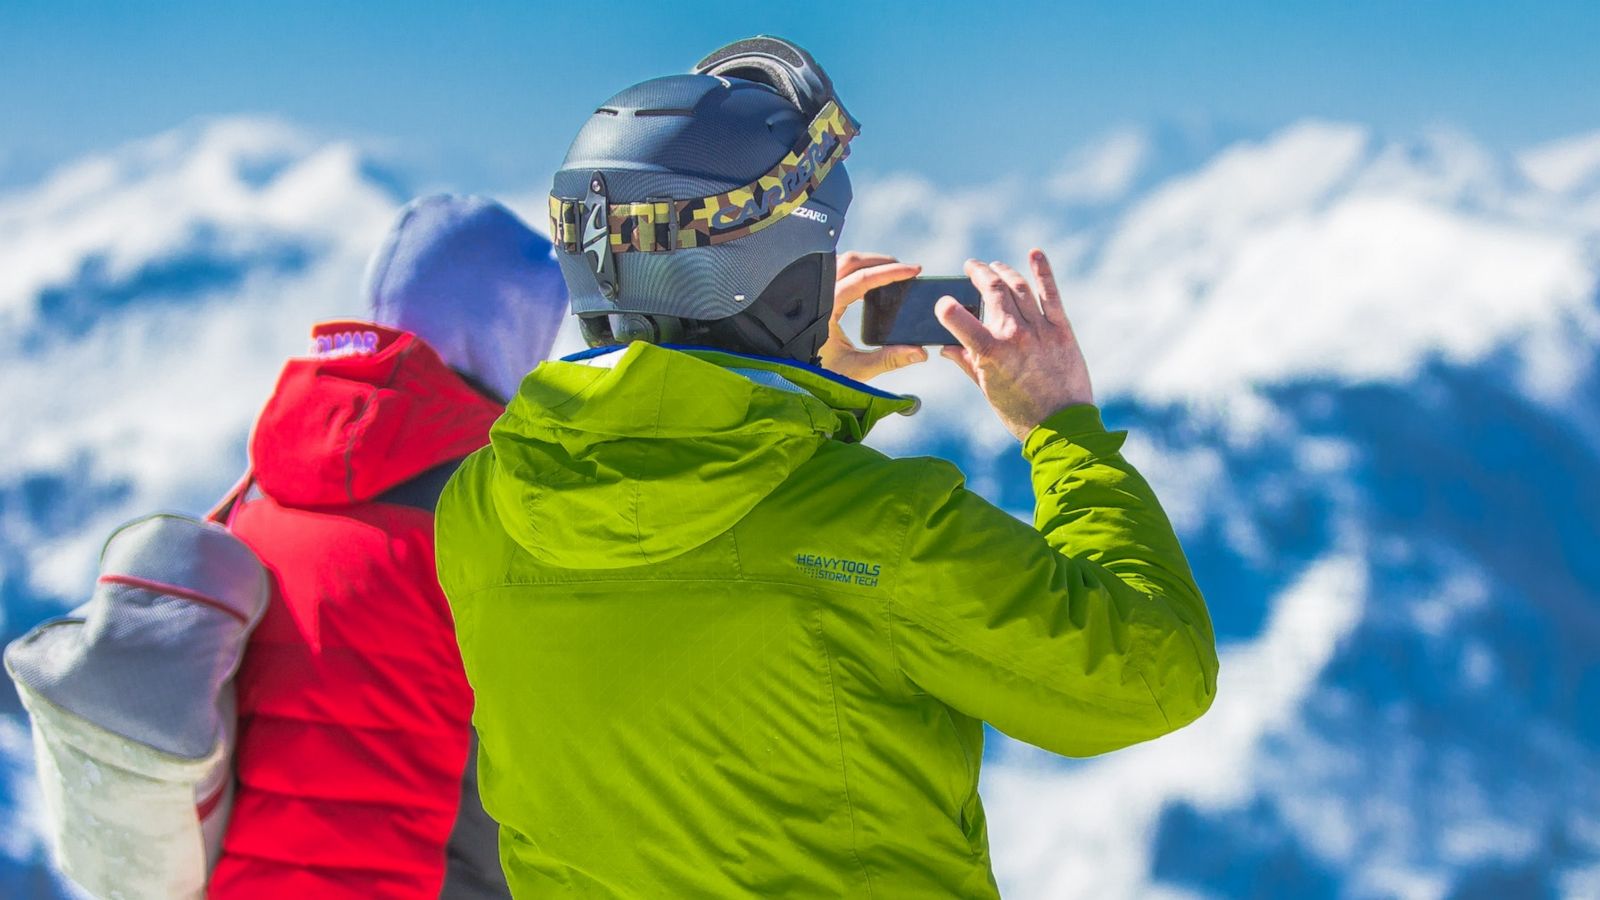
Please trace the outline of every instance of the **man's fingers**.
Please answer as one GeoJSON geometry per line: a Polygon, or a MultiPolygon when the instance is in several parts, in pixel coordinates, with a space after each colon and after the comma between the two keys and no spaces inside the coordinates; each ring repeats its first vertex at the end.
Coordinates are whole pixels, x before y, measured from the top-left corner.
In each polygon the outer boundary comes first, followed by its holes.
{"type": "Polygon", "coordinates": [[[944,325],[966,350],[980,353],[987,350],[994,338],[984,324],[952,297],[944,296],[935,305],[935,314],[940,323],[944,325]]]}
{"type": "Polygon", "coordinates": [[[1026,277],[1005,263],[995,262],[989,265],[1014,296],[1020,319],[1030,324],[1038,323],[1041,316],[1038,302],[1026,277]]]}
{"type": "Polygon", "coordinates": [[[964,267],[964,271],[982,296],[984,305],[984,321],[988,324],[989,328],[997,333],[1003,324],[1017,319],[1016,302],[1006,285],[988,265],[976,260],[968,260],[964,267]]]}
{"type": "Polygon", "coordinates": [[[941,356],[953,362],[967,374],[975,383],[979,383],[977,373],[966,350],[962,347],[946,346],[941,349],[941,356]]]}
{"type": "Polygon", "coordinates": [[[836,279],[841,278],[855,271],[871,266],[899,262],[896,258],[887,254],[857,251],[848,251],[838,255],[836,269],[836,279]]]}
{"type": "Polygon", "coordinates": [[[862,298],[869,291],[885,285],[915,277],[922,270],[919,265],[895,262],[888,262],[861,268],[836,280],[833,315],[835,319],[843,315],[846,308],[862,298]]]}
{"type": "Polygon", "coordinates": [[[1063,326],[1068,324],[1062,299],[1048,258],[1042,250],[1035,248],[1029,252],[1030,267],[1040,290],[1040,306],[1047,321],[1063,326]]]}

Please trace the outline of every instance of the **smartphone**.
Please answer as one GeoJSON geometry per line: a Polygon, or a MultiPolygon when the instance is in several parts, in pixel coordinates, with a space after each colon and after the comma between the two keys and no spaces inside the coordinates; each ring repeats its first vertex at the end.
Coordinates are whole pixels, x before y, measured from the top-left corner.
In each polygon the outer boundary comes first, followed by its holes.
{"type": "Polygon", "coordinates": [[[921,277],[895,283],[871,290],[865,295],[863,307],[862,342],[871,345],[958,345],[959,341],[938,321],[933,310],[941,297],[951,296],[977,318],[982,318],[982,299],[977,289],[966,276],[945,276],[941,277],[921,277]]]}

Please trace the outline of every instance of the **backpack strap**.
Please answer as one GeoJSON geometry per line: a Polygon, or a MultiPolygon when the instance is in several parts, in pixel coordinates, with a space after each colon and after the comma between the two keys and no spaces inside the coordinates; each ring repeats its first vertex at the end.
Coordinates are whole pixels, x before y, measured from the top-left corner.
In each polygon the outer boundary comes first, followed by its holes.
{"type": "Polygon", "coordinates": [[[404,506],[432,513],[436,510],[438,501],[447,482],[464,461],[464,457],[448,461],[424,472],[408,481],[394,487],[374,498],[372,502],[404,506]]]}
{"type": "Polygon", "coordinates": [[[238,481],[206,516],[205,520],[226,526],[230,524],[232,516],[254,484],[253,470],[247,469],[238,481]]]}
{"type": "MultiPolygon", "coordinates": [[[[432,513],[447,482],[466,458],[461,457],[436,466],[374,498],[372,502],[384,503],[409,507],[432,513]]],[[[226,526],[230,525],[233,515],[242,504],[250,499],[255,486],[253,471],[247,471],[206,516],[205,520],[226,526]]]]}

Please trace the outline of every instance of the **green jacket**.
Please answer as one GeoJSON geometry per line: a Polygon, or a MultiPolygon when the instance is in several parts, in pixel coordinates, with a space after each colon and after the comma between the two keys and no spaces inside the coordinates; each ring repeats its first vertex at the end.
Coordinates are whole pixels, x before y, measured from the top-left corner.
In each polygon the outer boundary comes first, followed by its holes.
{"type": "Polygon", "coordinates": [[[481,796],[501,828],[501,857],[518,897],[995,897],[978,783],[985,721],[1013,737],[1071,757],[1097,754],[1166,734],[1200,716],[1213,697],[1217,664],[1208,614],[1171,527],[1147,484],[1118,453],[1124,435],[1104,431],[1095,407],[1068,408],[1036,428],[1024,445],[1038,499],[1035,530],[968,491],[954,465],[932,458],[892,459],[857,442],[874,422],[913,402],[812,369],[716,352],[635,345],[593,361],[545,363],[527,378],[483,450],[468,459],[446,488],[436,516],[438,567],[477,704],[481,796]]]}

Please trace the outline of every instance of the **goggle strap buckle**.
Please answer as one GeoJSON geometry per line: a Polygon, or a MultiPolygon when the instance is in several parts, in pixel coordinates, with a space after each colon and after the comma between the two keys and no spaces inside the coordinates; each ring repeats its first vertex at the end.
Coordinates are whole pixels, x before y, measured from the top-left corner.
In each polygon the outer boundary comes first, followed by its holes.
{"type": "Polygon", "coordinates": [[[581,232],[581,248],[603,296],[614,301],[618,295],[618,281],[612,243],[621,237],[611,230],[609,201],[603,173],[596,171],[590,176],[587,194],[583,204],[581,232]]]}

